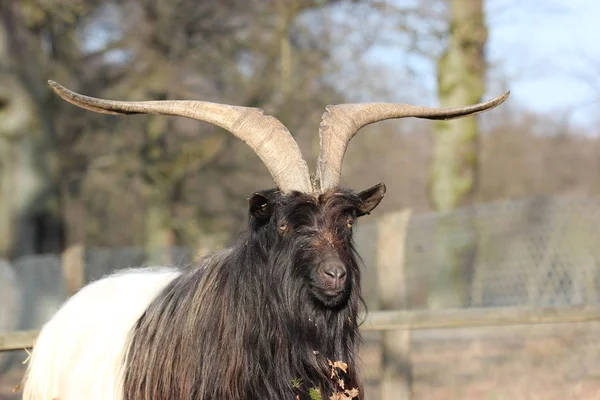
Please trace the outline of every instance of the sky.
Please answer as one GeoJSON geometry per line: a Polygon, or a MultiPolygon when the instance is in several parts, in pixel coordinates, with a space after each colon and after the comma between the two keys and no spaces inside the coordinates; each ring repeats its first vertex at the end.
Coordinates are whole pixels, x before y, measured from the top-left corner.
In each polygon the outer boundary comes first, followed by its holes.
{"type": "Polygon", "coordinates": [[[493,62],[499,62],[508,74],[512,96],[518,101],[537,111],[563,115],[572,115],[572,123],[588,125],[600,123],[598,112],[600,108],[600,1],[592,0],[488,0],[486,7],[489,27],[488,57],[493,62]]]}
{"type": "MultiPolygon", "coordinates": [[[[484,0],[489,35],[486,49],[488,61],[491,66],[488,78],[488,93],[485,99],[498,95],[502,89],[492,86],[500,75],[511,91],[510,101],[541,113],[549,113],[570,124],[588,130],[597,130],[600,126],[600,1],[594,0],[484,0]]],[[[419,78],[428,90],[427,106],[435,101],[435,86],[436,76],[435,65],[416,58],[409,62],[419,73],[419,78]]],[[[389,46],[383,46],[373,51],[372,58],[386,65],[392,70],[409,57],[401,49],[400,45],[397,50],[389,46]]],[[[412,0],[394,0],[401,4],[412,0]]]]}

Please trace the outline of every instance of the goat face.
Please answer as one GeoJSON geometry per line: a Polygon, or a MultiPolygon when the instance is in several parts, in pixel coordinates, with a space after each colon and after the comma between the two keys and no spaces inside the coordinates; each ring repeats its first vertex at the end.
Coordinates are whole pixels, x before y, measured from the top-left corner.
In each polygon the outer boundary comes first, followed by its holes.
{"type": "Polygon", "coordinates": [[[260,237],[265,249],[273,258],[269,264],[273,272],[281,277],[281,282],[301,281],[292,287],[305,289],[318,306],[336,310],[345,307],[355,287],[360,284],[359,271],[353,244],[353,228],[356,219],[371,212],[381,201],[385,193],[385,184],[379,184],[371,188],[356,194],[348,190],[337,188],[316,196],[295,192],[283,196],[279,191],[269,190],[255,193],[249,198],[251,230],[260,237]],[[293,263],[276,262],[285,257],[293,263]]]}

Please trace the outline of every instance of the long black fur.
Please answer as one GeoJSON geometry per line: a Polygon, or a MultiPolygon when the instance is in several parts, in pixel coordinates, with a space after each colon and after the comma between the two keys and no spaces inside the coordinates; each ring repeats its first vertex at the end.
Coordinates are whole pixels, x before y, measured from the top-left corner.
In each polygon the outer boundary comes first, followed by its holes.
{"type": "Polygon", "coordinates": [[[328,361],[342,361],[348,364],[347,374],[340,374],[347,389],[357,388],[363,393],[357,370],[356,354],[360,336],[356,320],[361,302],[359,261],[353,245],[351,222],[364,212],[365,199],[348,190],[338,189],[315,198],[298,192],[285,196],[275,190],[262,191],[258,196],[265,200],[250,213],[249,228],[231,247],[209,258],[199,267],[185,272],[171,283],[158,297],[139,320],[131,334],[125,365],[124,400],[165,400],[188,399],[215,400],[282,400],[309,399],[310,388],[318,388],[326,400],[336,388],[328,361]],[[323,259],[332,255],[339,258],[347,267],[346,285],[343,293],[333,298],[324,295],[317,268],[323,259]]]}

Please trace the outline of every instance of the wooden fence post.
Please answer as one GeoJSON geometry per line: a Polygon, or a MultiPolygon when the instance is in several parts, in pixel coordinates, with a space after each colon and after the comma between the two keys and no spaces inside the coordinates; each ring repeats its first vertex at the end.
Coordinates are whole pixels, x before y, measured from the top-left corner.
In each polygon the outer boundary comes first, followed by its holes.
{"type": "Polygon", "coordinates": [[[81,289],[85,283],[85,263],[84,259],[85,255],[85,247],[80,244],[76,244],[69,247],[62,252],[62,271],[66,289],[69,296],[71,296],[81,289]]]}
{"type": "MultiPolygon", "coordinates": [[[[378,284],[381,310],[401,310],[406,308],[405,257],[405,244],[411,212],[409,209],[387,214],[378,220],[378,240],[377,249],[378,271],[378,284]]],[[[412,391],[412,370],[410,360],[411,330],[389,330],[382,333],[382,373],[381,390],[382,400],[410,400],[412,391]]]]}

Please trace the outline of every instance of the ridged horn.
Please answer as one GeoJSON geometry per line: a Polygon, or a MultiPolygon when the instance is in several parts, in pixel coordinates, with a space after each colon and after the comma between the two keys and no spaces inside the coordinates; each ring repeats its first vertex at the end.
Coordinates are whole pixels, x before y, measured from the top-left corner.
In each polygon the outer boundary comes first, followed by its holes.
{"type": "Polygon", "coordinates": [[[340,185],[342,164],[347,147],[350,141],[360,129],[367,125],[384,120],[397,118],[414,117],[435,120],[446,120],[474,115],[492,109],[503,103],[508,97],[511,92],[507,92],[489,101],[465,107],[449,108],[436,108],[403,104],[385,103],[344,104],[327,106],[319,128],[320,144],[320,150],[317,162],[317,179],[322,192],[340,185]]]}

